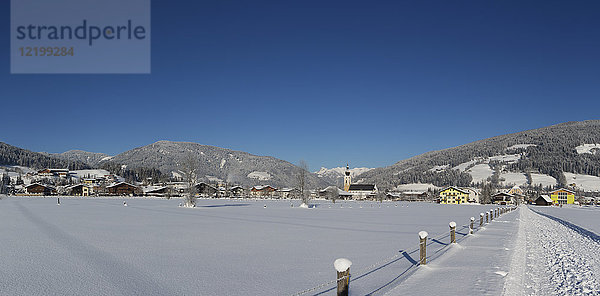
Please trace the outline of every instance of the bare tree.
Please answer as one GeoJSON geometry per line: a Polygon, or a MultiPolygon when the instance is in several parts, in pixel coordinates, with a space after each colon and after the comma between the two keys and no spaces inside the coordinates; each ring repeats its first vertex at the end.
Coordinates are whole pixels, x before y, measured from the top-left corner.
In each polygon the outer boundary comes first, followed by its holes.
{"type": "Polygon", "coordinates": [[[299,171],[298,169],[297,180],[297,184],[300,196],[301,199],[303,203],[308,204],[310,197],[310,196],[307,191],[307,185],[308,167],[307,163],[303,160],[299,160],[301,161],[298,163],[299,171]]]}
{"type": "Polygon", "coordinates": [[[196,201],[196,193],[198,163],[197,158],[190,153],[188,153],[185,158],[182,164],[182,171],[183,171],[187,188],[185,196],[185,207],[195,207],[196,201]]]}
{"type": "Polygon", "coordinates": [[[338,188],[334,186],[330,186],[327,190],[326,195],[327,193],[328,198],[335,204],[336,201],[339,197],[339,192],[338,188]]]}

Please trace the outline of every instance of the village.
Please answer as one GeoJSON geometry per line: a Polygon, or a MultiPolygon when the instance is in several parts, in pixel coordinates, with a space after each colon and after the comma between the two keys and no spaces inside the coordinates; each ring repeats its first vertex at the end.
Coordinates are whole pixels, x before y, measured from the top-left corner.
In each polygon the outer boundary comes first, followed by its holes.
{"type": "MultiPolygon", "coordinates": [[[[189,184],[181,180],[175,180],[167,182],[153,183],[150,178],[144,182],[127,182],[121,177],[104,170],[69,171],[68,169],[48,169],[30,170],[26,173],[17,175],[13,173],[11,177],[5,174],[3,178],[6,193],[17,196],[51,196],[98,197],[103,196],[176,198],[184,196],[189,193],[201,198],[251,198],[274,199],[302,199],[301,190],[297,187],[277,187],[265,184],[248,187],[224,182],[195,182],[191,191],[189,184]]],[[[339,200],[414,201],[461,205],[490,203],[498,205],[508,205],[531,204],[546,206],[579,205],[598,205],[600,198],[585,196],[580,192],[566,188],[558,188],[542,194],[523,189],[517,185],[491,193],[486,202],[483,197],[482,190],[478,188],[451,186],[435,190],[392,190],[380,191],[375,184],[353,183],[348,165],[344,175],[343,188],[333,186],[305,191],[309,199],[339,200]]]]}

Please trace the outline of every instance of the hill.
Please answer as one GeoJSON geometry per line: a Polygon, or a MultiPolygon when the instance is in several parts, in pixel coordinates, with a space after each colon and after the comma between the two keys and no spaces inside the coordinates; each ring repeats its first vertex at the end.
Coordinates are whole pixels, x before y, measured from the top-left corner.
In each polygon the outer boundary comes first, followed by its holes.
{"type": "MultiPolygon", "coordinates": [[[[375,182],[379,188],[392,188],[401,184],[418,183],[429,183],[439,186],[455,185],[462,186],[476,185],[488,182],[506,186],[515,185],[549,186],[556,185],[563,186],[572,182],[577,184],[580,179],[588,180],[600,174],[600,120],[569,122],[532,130],[498,136],[443,150],[428,152],[396,163],[390,166],[371,170],[358,176],[363,182],[375,182]]],[[[593,190],[600,190],[600,186],[592,187],[588,186],[580,189],[593,190]]]]}
{"type": "MultiPolygon", "coordinates": [[[[155,168],[166,174],[170,174],[176,177],[183,174],[182,170],[189,155],[198,160],[198,175],[201,180],[210,182],[220,180],[235,184],[248,186],[264,184],[281,187],[292,187],[296,185],[296,176],[300,168],[288,162],[269,156],[259,156],[248,153],[218,147],[186,142],[159,141],[152,144],[127,151],[117,155],[105,162],[105,165],[117,164],[124,165],[129,169],[138,167],[155,168]]],[[[318,178],[315,174],[309,173],[307,182],[309,188],[326,187],[328,183],[318,178]]]]}
{"type": "Polygon", "coordinates": [[[72,170],[89,168],[89,165],[77,160],[70,160],[57,158],[47,154],[35,152],[20,148],[1,142],[0,143],[0,165],[14,165],[28,167],[37,169],[48,168],[67,168],[72,170]]]}

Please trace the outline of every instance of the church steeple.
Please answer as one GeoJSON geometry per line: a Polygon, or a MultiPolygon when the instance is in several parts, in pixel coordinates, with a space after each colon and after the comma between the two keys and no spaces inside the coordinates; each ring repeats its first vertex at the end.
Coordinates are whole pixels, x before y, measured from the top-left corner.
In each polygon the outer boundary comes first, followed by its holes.
{"type": "Polygon", "coordinates": [[[348,192],[351,182],[351,173],[349,167],[349,165],[347,164],[345,173],[344,174],[344,191],[348,192]]]}

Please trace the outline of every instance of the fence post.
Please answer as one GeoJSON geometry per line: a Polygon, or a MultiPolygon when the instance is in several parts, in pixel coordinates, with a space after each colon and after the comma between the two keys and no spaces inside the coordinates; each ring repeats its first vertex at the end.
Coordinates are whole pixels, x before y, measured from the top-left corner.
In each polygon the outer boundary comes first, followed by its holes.
{"type": "Polygon", "coordinates": [[[475,219],[476,218],[472,217],[470,219],[470,227],[469,234],[473,234],[474,223],[475,219]]]}
{"type": "Polygon", "coordinates": [[[456,242],[455,235],[456,223],[453,221],[449,223],[451,238],[451,243],[455,243],[456,242]]]}
{"type": "Polygon", "coordinates": [[[490,210],[490,221],[493,221],[494,217],[493,216],[494,211],[492,210],[490,210]]]}
{"type": "Polygon", "coordinates": [[[426,231],[420,231],[418,235],[419,235],[420,241],[420,259],[419,264],[422,265],[426,265],[426,246],[428,234],[426,231]]]}
{"type": "Polygon", "coordinates": [[[350,273],[350,267],[353,263],[351,261],[345,258],[339,258],[334,261],[334,267],[337,272],[337,296],[348,296],[349,291],[350,273]]]}
{"type": "Polygon", "coordinates": [[[483,224],[483,220],[484,214],[482,213],[480,213],[480,226],[479,224],[480,228],[483,224]]]}
{"type": "Polygon", "coordinates": [[[489,212],[486,211],[485,214],[485,218],[486,224],[489,223],[489,212]]]}
{"type": "Polygon", "coordinates": [[[57,197],[57,205],[60,205],[60,197],[57,197]]]}

